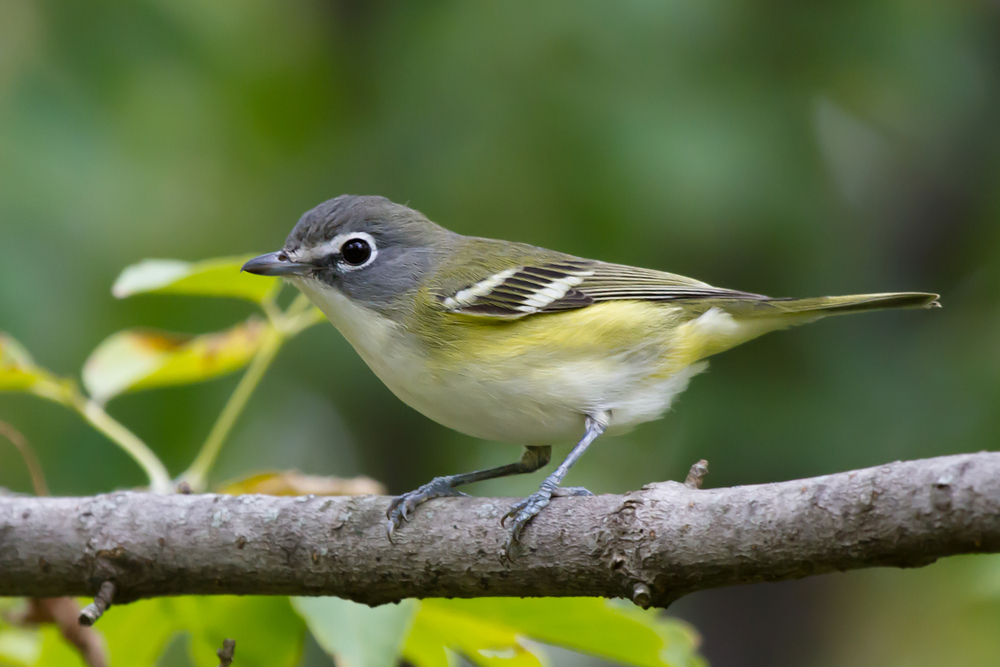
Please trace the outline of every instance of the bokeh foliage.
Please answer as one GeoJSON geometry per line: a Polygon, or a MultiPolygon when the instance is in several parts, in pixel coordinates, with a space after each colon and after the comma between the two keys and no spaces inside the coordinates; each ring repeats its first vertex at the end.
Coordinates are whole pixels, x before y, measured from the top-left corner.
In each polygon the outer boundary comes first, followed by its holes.
{"type": "MultiPolygon", "coordinates": [[[[141,325],[202,334],[247,318],[252,305],[161,296],[114,301],[107,290],[121,268],[151,255],[189,260],[275,250],[301,211],[342,192],[381,194],[410,204],[457,231],[532,242],[587,256],[672,270],[728,287],[785,296],[911,289],[942,292],[943,310],[842,318],[764,338],[717,358],[666,419],[596,447],[575,467],[570,481],[598,492],[623,491],[653,480],[677,478],[699,457],[711,461],[710,485],[758,482],[837,471],[893,460],[994,448],[1000,428],[1000,13],[996,3],[887,0],[810,3],[677,0],[632,3],[258,2],[7,0],[0,4],[0,327],[25,344],[43,367],[70,374],[109,333],[141,325]]],[[[320,325],[282,351],[216,468],[217,482],[254,470],[292,466],[318,474],[371,475],[399,493],[439,474],[513,460],[515,448],[471,441],[427,421],[395,400],[329,327],[320,325]]],[[[758,665],[770,651],[805,664],[844,640],[831,630],[859,617],[872,632],[851,636],[855,642],[886,642],[887,629],[912,606],[908,583],[936,576],[933,568],[908,578],[876,573],[827,578],[794,603],[808,624],[790,638],[759,605],[790,606],[787,596],[693,598],[678,609],[699,619],[709,658],[736,645],[725,664],[758,665]],[[743,644],[732,639],[735,626],[754,628],[743,644]],[[878,589],[880,605],[863,604],[878,589]]],[[[91,493],[145,482],[127,457],[59,407],[4,394],[0,414],[30,437],[56,494],[91,493]]],[[[190,461],[237,380],[124,395],[111,408],[178,473],[190,461]]],[[[1000,655],[993,644],[957,640],[950,624],[927,627],[921,637],[954,646],[956,662],[988,664],[1000,655]]],[[[0,486],[26,491],[31,485],[12,448],[0,446],[0,486]]],[[[537,478],[483,484],[474,492],[510,495],[534,489],[537,478]]],[[[858,644],[854,664],[884,664],[858,644]]],[[[935,665],[924,651],[907,663],[935,665]]]]}

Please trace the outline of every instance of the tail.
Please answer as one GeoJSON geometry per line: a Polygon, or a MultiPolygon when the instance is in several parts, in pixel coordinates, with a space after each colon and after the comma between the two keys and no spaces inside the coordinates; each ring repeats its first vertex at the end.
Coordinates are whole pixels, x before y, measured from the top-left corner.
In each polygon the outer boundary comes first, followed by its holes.
{"type": "Polygon", "coordinates": [[[718,353],[769,332],[813,321],[831,315],[897,308],[939,308],[938,294],[909,292],[911,293],[885,293],[799,299],[765,297],[698,300],[692,302],[691,314],[695,317],[680,328],[680,338],[694,361],[718,353]]]}
{"type": "MultiPolygon", "coordinates": [[[[939,295],[929,293],[907,292],[905,293],[884,293],[799,299],[763,299],[760,304],[776,311],[791,315],[810,315],[818,317],[829,315],[887,309],[906,308],[940,308],[939,295]]],[[[768,315],[765,308],[760,308],[758,314],[764,317],[768,315]]]]}

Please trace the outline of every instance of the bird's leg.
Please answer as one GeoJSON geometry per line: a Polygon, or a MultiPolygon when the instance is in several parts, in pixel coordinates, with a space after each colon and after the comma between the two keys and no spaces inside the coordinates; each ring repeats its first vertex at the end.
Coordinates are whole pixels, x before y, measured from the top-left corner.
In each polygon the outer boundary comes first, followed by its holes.
{"type": "Polygon", "coordinates": [[[521,458],[518,462],[484,470],[435,478],[430,482],[413,491],[394,498],[387,510],[387,533],[390,538],[392,534],[418,505],[428,500],[439,497],[465,495],[454,487],[470,483],[512,475],[533,472],[546,465],[551,457],[551,446],[527,446],[521,458]]]}
{"type": "Polygon", "coordinates": [[[575,463],[594,440],[603,433],[608,424],[610,416],[607,412],[602,412],[586,418],[586,431],[582,438],[556,470],[545,479],[537,491],[512,507],[503,518],[502,523],[506,524],[507,519],[512,519],[511,532],[508,540],[501,553],[502,558],[508,559],[512,549],[519,541],[526,524],[546,506],[554,495],[591,495],[588,490],[577,487],[564,489],[562,494],[558,492],[558,486],[570,468],[575,463]]]}

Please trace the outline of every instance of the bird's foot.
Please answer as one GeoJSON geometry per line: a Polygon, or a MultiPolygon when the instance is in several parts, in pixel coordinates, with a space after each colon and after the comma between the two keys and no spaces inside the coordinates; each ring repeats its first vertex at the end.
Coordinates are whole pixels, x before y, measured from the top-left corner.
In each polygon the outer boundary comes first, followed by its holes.
{"type": "Polygon", "coordinates": [[[514,549],[519,545],[521,536],[526,526],[542,509],[548,505],[552,497],[585,496],[595,495],[583,487],[550,487],[544,484],[540,489],[523,500],[515,504],[504,516],[501,521],[502,525],[506,526],[507,520],[511,519],[511,528],[509,537],[500,554],[502,559],[506,561],[511,560],[514,549]]]}
{"type": "Polygon", "coordinates": [[[417,506],[433,498],[456,496],[467,496],[454,487],[454,478],[450,476],[436,477],[430,482],[412,491],[394,498],[387,509],[386,515],[388,520],[386,525],[387,535],[391,541],[393,532],[400,527],[403,521],[407,521],[417,506]]]}

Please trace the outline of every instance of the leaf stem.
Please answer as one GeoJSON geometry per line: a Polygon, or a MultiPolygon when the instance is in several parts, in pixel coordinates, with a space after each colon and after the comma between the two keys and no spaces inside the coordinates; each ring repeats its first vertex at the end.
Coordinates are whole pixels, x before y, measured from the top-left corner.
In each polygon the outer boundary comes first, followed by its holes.
{"type": "Polygon", "coordinates": [[[189,468],[181,477],[196,492],[203,492],[207,486],[207,476],[215,462],[225,440],[243,409],[285,340],[287,336],[275,326],[269,325],[259,348],[242,378],[217,419],[194,461],[189,468]]]}

